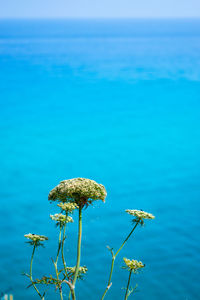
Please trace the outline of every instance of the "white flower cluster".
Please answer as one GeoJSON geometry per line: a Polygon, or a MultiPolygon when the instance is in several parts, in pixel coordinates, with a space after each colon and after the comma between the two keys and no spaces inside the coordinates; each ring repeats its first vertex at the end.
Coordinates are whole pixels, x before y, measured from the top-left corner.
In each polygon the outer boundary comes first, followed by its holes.
{"type": "Polygon", "coordinates": [[[41,241],[42,242],[49,239],[47,238],[49,237],[43,236],[45,235],[40,235],[34,234],[28,233],[30,234],[26,234],[23,236],[30,240],[32,241],[28,242],[33,245],[40,246],[38,245],[42,245],[41,241]]]}
{"type": "Polygon", "coordinates": [[[128,209],[124,211],[128,212],[127,213],[139,219],[154,219],[155,217],[155,216],[149,213],[145,212],[141,210],[132,210],[128,209]]]}
{"type": "Polygon", "coordinates": [[[60,184],[50,191],[48,198],[50,200],[55,201],[57,200],[63,202],[74,202],[78,204],[79,205],[83,205],[88,204],[88,199],[95,200],[100,200],[105,201],[106,196],[107,194],[104,186],[100,184],[99,184],[93,180],[82,178],[76,178],[72,179],[66,180],[60,182],[60,184]]]}
{"type": "Polygon", "coordinates": [[[67,223],[73,222],[73,218],[69,216],[61,214],[61,213],[58,214],[50,215],[50,218],[55,221],[59,223],[61,225],[63,225],[67,223]]]}
{"type": "Polygon", "coordinates": [[[79,207],[78,206],[76,203],[67,202],[63,203],[62,202],[56,205],[61,208],[61,209],[67,213],[72,213],[73,211],[74,210],[79,207]]]}
{"type": "Polygon", "coordinates": [[[125,268],[126,268],[130,271],[136,272],[139,269],[145,267],[145,266],[141,261],[126,259],[128,258],[123,258],[124,262],[126,266],[125,268]]]}

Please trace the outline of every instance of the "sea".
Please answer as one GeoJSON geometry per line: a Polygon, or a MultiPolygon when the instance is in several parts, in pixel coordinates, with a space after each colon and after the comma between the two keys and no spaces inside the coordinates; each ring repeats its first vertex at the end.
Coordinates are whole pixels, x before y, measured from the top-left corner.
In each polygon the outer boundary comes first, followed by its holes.
{"type": "MultiPolygon", "coordinates": [[[[33,264],[33,279],[55,274],[52,261],[56,256],[58,236],[58,230],[49,215],[60,212],[57,205],[48,201],[48,192],[62,180],[80,177],[92,179],[104,185],[107,191],[106,202],[96,201],[83,211],[83,231],[81,265],[88,267],[88,272],[76,285],[77,300],[100,300],[107,284],[111,261],[111,255],[106,246],[117,250],[133,227],[132,217],[126,213],[125,209],[140,209],[155,215],[155,220],[146,220],[144,226],[138,227],[116,259],[111,287],[104,299],[117,300],[124,299],[129,272],[123,268],[123,258],[141,260],[145,265],[141,272],[132,275],[130,287],[138,286],[128,298],[138,300],[200,300],[200,80],[200,19],[125,19],[12,20],[2,20],[0,25],[0,190],[0,295],[12,294],[15,300],[39,299],[25,274],[29,272],[32,247],[28,243],[23,234],[32,233],[45,235],[49,238],[44,247],[37,247],[33,264]]],[[[77,211],[73,215],[74,223],[68,224],[65,245],[65,256],[68,267],[76,264],[77,224],[77,211]]],[[[60,299],[58,290],[48,285],[45,300],[60,299]]],[[[68,299],[68,286],[63,284],[64,299],[68,299]]]]}

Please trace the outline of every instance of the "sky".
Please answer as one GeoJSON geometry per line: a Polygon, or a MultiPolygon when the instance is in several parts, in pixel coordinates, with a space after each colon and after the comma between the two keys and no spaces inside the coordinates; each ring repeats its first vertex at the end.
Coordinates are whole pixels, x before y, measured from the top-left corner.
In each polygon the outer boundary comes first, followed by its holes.
{"type": "Polygon", "coordinates": [[[0,0],[0,18],[177,18],[186,18],[184,17],[192,18],[196,18],[200,17],[200,0],[0,0]]]}

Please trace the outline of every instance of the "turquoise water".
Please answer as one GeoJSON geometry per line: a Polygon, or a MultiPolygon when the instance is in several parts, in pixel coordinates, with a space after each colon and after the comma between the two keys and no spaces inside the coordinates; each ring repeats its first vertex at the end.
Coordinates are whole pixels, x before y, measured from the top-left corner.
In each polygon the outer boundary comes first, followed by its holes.
{"type": "MultiPolygon", "coordinates": [[[[26,289],[28,282],[20,273],[24,271],[28,272],[31,249],[25,242],[24,234],[30,232],[49,235],[48,243],[36,253],[34,269],[35,277],[50,273],[51,257],[55,257],[57,232],[49,217],[50,213],[57,212],[56,206],[48,204],[48,192],[61,180],[76,177],[90,178],[105,185],[108,192],[106,204],[98,202],[83,213],[83,246],[81,264],[88,266],[88,274],[84,281],[78,283],[78,299],[99,299],[106,285],[111,257],[105,245],[117,248],[131,228],[131,218],[125,213],[124,209],[142,209],[156,215],[155,221],[147,221],[144,228],[139,228],[116,262],[112,287],[106,299],[123,299],[128,273],[121,268],[123,256],[144,261],[146,266],[142,273],[133,278],[132,285],[138,284],[138,292],[129,299],[142,300],[195,300],[199,299],[200,253],[199,224],[200,138],[200,20],[182,20],[94,21],[19,21],[0,21],[0,65],[1,141],[0,154],[1,160],[0,177],[1,183],[0,196],[1,200],[0,292],[12,291],[15,300],[38,299],[32,289],[26,289]]],[[[66,257],[70,266],[75,264],[76,238],[77,224],[69,224],[66,248],[66,257]]],[[[56,299],[53,292],[46,299],[56,299]]]]}

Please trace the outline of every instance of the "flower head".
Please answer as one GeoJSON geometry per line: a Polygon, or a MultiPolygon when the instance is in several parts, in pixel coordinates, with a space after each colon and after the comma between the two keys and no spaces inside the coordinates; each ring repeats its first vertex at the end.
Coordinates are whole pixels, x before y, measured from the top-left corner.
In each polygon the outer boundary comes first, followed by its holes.
{"type": "Polygon", "coordinates": [[[144,223],[144,221],[142,220],[147,219],[154,219],[155,217],[155,216],[149,213],[145,212],[141,210],[134,210],[129,209],[125,210],[127,213],[135,217],[136,218],[132,221],[140,223],[142,226],[144,223]]]}
{"type": "Polygon", "coordinates": [[[40,243],[46,240],[48,240],[48,237],[41,235],[34,234],[28,233],[30,234],[25,234],[24,236],[31,241],[27,242],[31,244],[31,245],[38,246],[42,245],[44,244],[40,243]]]}
{"type": "Polygon", "coordinates": [[[66,224],[67,223],[73,222],[73,218],[69,216],[61,214],[62,213],[51,215],[50,214],[50,218],[58,223],[55,224],[62,226],[66,224]]]}
{"type": "Polygon", "coordinates": [[[71,213],[77,208],[78,208],[78,205],[75,203],[66,202],[64,203],[62,202],[56,205],[62,209],[62,210],[66,212],[66,214],[71,213]]]}
{"type": "Polygon", "coordinates": [[[123,258],[125,265],[124,269],[125,268],[129,270],[129,271],[133,271],[135,273],[140,269],[146,266],[140,261],[127,259],[128,258],[123,258]]]}
{"type": "MultiPolygon", "coordinates": [[[[82,278],[82,275],[86,274],[86,273],[88,270],[86,266],[80,266],[79,269],[78,274],[78,278],[82,278]]],[[[74,276],[76,267],[75,266],[73,267],[68,267],[66,268],[68,272],[68,275],[69,277],[74,276]]]]}
{"type": "Polygon", "coordinates": [[[99,184],[93,180],[82,178],[76,178],[72,179],[66,180],[60,182],[60,184],[50,191],[48,198],[49,200],[56,201],[56,200],[62,202],[74,202],[79,206],[83,207],[84,205],[88,205],[88,203],[90,203],[94,200],[101,200],[104,202],[107,194],[104,186],[100,184],[99,184]]]}

